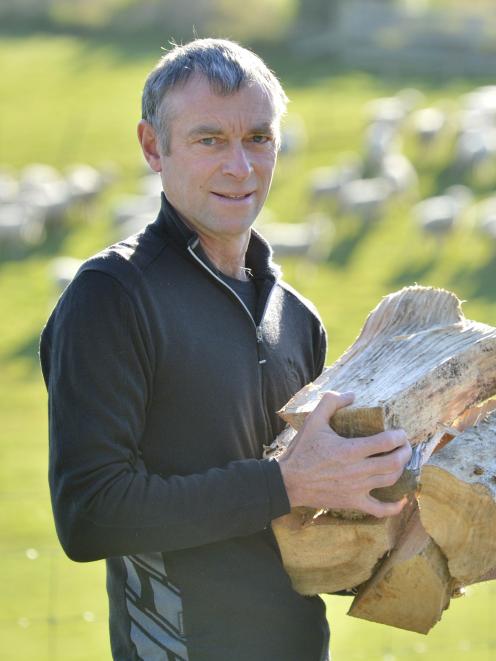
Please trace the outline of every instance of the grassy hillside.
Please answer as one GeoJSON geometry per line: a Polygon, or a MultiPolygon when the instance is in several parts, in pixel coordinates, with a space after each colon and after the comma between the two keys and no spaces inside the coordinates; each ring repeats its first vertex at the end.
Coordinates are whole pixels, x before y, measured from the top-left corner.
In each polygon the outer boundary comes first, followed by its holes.
{"type": "MultiPolygon", "coordinates": [[[[58,254],[86,257],[113,239],[108,212],[122,191],[133,191],[143,166],[135,137],[140,91],[146,73],[160,53],[159,44],[152,52],[136,45],[84,42],[74,38],[33,36],[0,40],[0,162],[16,169],[36,160],[62,168],[74,162],[102,163],[115,162],[121,175],[93,208],[72,215],[68,227],[50,235],[43,247],[22,254],[0,253],[0,299],[3,305],[0,341],[1,462],[0,469],[0,551],[2,555],[2,592],[0,596],[0,628],[4,661],[83,661],[109,658],[106,621],[107,611],[102,563],[75,565],[64,558],[56,542],[46,485],[46,398],[37,363],[37,338],[56,296],[50,276],[50,260],[58,254]]],[[[368,311],[387,293],[412,282],[450,288],[466,301],[465,315],[496,325],[496,266],[493,247],[467,226],[452,236],[441,249],[419,234],[411,222],[407,205],[398,203],[384,219],[364,231],[353,218],[339,220],[333,250],[328,260],[318,264],[289,260],[282,263],[287,279],[318,305],[330,335],[329,363],[337,357],[355,338],[368,311]]],[[[290,87],[291,111],[304,117],[309,141],[305,151],[282,158],[268,205],[278,219],[297,221],[312,210],[307,194],[309,169],[334,162],[341,152],[360,149],[364,102],[374,97],[396,92],[400,84],[358,74],[324,75],[322,65],[316,78],[302,68],[280,71],[290,87]]],[[[426,638],[344,617],[348,599],[329,598],[330,616],[334,627],[333,652],[337,661],[391,661],[467,659],[489,661],[496,647],[495,622],[496,589],[490,584],[470,589],[467,598],[454,602],[440,625],[426,638]]],[[[449,152],[445,150],[426,161],[420,187],[424,195],[436,192],[444,181],[440,174],[449,152]]],[[[461,80],[442,89],[423,83],[428,99],[455,97],[470,86],[461,80]]],[[[413,157],[423,158],[411,145],[413,157]]]]}

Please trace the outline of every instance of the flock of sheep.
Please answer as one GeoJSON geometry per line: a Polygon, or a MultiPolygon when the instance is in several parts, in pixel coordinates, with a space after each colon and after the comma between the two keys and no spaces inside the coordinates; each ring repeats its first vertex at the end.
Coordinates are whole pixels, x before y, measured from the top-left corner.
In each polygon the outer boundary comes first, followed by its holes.
{"type": "Polygon", "coordinates": [[[25,167],[17,176],[7,169],[0,169],[0,247],[18,247],[23,244],[34,245],[41,243],[51,228],[64,223],[71,209],[94,199],[103,191],[110,179],[109,173],[99,171],[88,165],[73,165],[63,174],[53,167],[45,164],[32,164],[25,167]]]}
{"type": "Polygon", "coordinates": [[[496,239],[496,195],[476,202],[472,190],[463,181],[484,181],[493,185],[496,180],[496,86],[484,86],[476,89],[460,98],[457,103],[444,102],[437,107],[420,107],[424,97],[416,90],[403,90],[393,97],[377,99],[366,106],[367,122],[363,138],[362,154],[350,157],[341,165],[318,169],[311,173],[310,189],[312,201],[324,200],[329,203],[336,217],[347,214],[358,216],[364,223],[376,220],[385,214],[389,202],[399,197],[405,197],[411,205],[411,214],[419,229],[440,242],[456,228],[470,210],[479,230],[496,239]],[[450,152],[449,177],[455,183],[435,196],[419,199],[419,173],[432,154],[439,148],[450,152]],[[402,146],[407,140],[416,155],[417,168],[402,151],[402,146]]]}
{"type": "MultiPolygon", "coordinates": [[[[485,178],[491,185],[496,175],[496,85],[476,88],[455,102],[444,102],[435,107],[425,107],[422,93],[412,89],[403,90],[391,97],[376,99],[365,106],[366,120],[361,153],[344,155],[338,163],[311,171],[308,180],[309,208],[314,210],[301,224],[276,222],[265,212],[257,222],[257,227],[273,245],[276,255],[300,254],[319,259],[326,257],[331,249],[335,222],[342,216],[356,216],[363,223],[375,222],[387,212],[388,205],[397,198],[406,199],[411,207],[411,214],[419,229],[440,241],[456,228],[470,210],[479,230],[496,240],[496,195],[477,200],[465,182],[485,178]],[[419,173],[431,154],[440,148],[451,152],[450,177],[455,183],[436,196],[419,199],[419,173]],[[415,166],[401,149],[406,141],[414,154],[415,166]]],[[[17,176],[5,169],[0,169],[0,252],[22,246],[35,246],[41,243],[51,228],[64,223],[73,207],[80,208],[97,198],[113,179],[111,169],[96,169],[88,165],[74,165],[62,173],[49,165],[35,164],[25,167],[17,176]]],[[[138,194],[119,199],[112,212],[116,241],[135,232],[154,219],[159,208],[160,178],[155,174],[147,174],[140,179],[138,194]]],[[[304,126],[295,118],[287,124],[283,134],[282,155],[304,148],[304,126]]],[[[59,257],[54,263],[54,276],[58,289],[63,289],[79,265],[79,260],[59,257]]]]}

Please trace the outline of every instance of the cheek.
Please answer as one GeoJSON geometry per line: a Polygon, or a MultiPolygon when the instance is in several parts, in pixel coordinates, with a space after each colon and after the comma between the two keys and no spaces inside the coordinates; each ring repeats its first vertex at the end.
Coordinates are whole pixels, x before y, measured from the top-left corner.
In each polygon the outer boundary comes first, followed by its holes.
{"type": "Polygon", "coordinates": [[[275,158],[270,156],[266,156],[266,157],[259,159],[255,166],[257,170],[259,175],[262,179],[268,183],[271,181],[275,166],[275,158]]]}

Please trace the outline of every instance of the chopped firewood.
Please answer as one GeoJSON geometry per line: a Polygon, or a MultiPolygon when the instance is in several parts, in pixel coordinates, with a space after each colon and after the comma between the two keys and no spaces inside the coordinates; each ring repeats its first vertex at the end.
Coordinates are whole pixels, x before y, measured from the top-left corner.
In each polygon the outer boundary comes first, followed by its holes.
{"type": "Polygon", "coordinates": [[[417,510],[410,519],[404,533],[391,553],[383,562],[370,580],[360,588],[349,610],[349,615],[411,631],[426,634],[441,618],[443,611],[448,607],[454,586],[443,553],[422,527],[417,510]]]}
{"type": "Polygon", "coordinates": [[[484,421],[457,434],[453,440],[432,455],[422,469],[419,499],[420,514],[423,526],[439,546],[447,558],[451,575],[463,586],[477,581],[496,566],[496,412],[492,412],[484,421]]]}
{"type": "Polygon", "coordinates": [[[379,519],[370,516],[357,520],[348,520],[341,518],[330,512],[315,513],[308,508],[295,508],[288,514],[273,521],[272,527],[279,545],[284,566],[290,577],[295,590],[304,595],[314,595],[320,593],[329,593],[352,588],[369,579],[379,560],[392,549],[407,516],[407,508],[398,516],[379,519]]]}
{"type": "Polygon", "coordinates": [[[354,404],[338,411],[332,418],[331,425],[342,437],[365,436],[382,430],[404,428],[412,445],[427,440],[443,425],[448,425],[468,407],[496,393],[496,328],[466,319],[462,314],[460,302],[450,291],[414,286],[386,296],[370,314],[357,340],[345,353],[314,382],[304,387],[281,409],[280,414],[292,427],[299,429],[305,418],[316,406],[326,391],[352,391],[356,394],[354,404]]]}
{"type": "MultiPolygon", "coordinates": [[[[381,519],[359,513],[340,510],[326,511],[301,507],[295,508],[288,514],[273,521],[272,528],[278,543],[284,566],[290,577],[295,591],[305,595],[312,595],[354,588],[368,579],[379,561],[393,547],[406,519],[410,516],[412,505],[408,505],[398,516],[381,519]]],[[[283,454],[297,432],[288,426],[265,451],[264,457],[277,457],[283,454]]]]}
{"type": "MultiPolygon", "coordinates": [[[[444,428],[445,432],[438,444],[432,449],[437,451],[443,447],[455,437],[470,427],[477,425],[486,418],[492,411],[496,410],[496,399],[490,399],[482,403],[468,408],[462,415],[455,419],[451,426],[444,428]]],[[[428,461],[428,456],[423,456],[423,464],[428,461]]]]}
{"type": "Polygon", "coordinates": [[[484,582],[492,580],[496,580],[496,567],[494,567],[486,573],[475,580],[471,583],[469,584],[472,584],[484,582]]]}
{"type": "Polygon", "coordinates": [[[287,426],[276,438],[270,445],[264,445],[264,452],[263,454],[264,458],[270,458],[274,459],[279,457],[287,448],[293,439],[297,432],[291,426],[287,426]]]}
{"type": "Polygon", "coordinates": [[[462,594],[464,585],[496,578],[496,423],[495,400],[486,401],[496,393],[496,328],[465,319],[456,296],[447,291],[412,286],[386,297],[369,316],[358,339],[320,378],[297,393],[279,413],[290,425],[267,451],[278,457],[292,443],[297,443],[296,432],[327,391],[354,391],[354,405],[338,410],[329,423],[341,437],[360,437],[395,428],[404,428],[413,447],[412,460],[397,485],[372,491],[372,495],[383,500],[397,499],[409,493],[409,504],[398,517],[380,519],[347,510],[318,511],[301,507],[272,522],[283,562],[296,590],[306,595],[358,588],[350,615],[426,634],[449,605],[450,598],[462,594]]]}

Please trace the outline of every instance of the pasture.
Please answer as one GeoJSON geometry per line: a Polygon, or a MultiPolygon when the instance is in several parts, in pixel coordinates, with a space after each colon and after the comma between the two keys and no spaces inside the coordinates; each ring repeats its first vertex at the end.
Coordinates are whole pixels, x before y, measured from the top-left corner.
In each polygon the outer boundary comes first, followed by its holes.
{"type": "MultiPolygon", "coordinates": [[[[100,197],[90,205],[72,210],[64,224],[51,230],[41,245],[11,252],[0,245],[0,298],[2,305],[0,344],[0,395],[1,419],[0,514],[2,567],[0,625],[3,661],[84,661],[109,659],[103,564],[75,565],[59,551],[52,520],[46,481],[47,459],[46,395],[38,367],[37,346],[39,333],[58,295],[51,278],[50,261],[59,254],[85,258],[116,238],[110,219],[112,208],[123,193],[133,193],[144,168],[135,136],[141,90],[145,75],[160,54],[160,48],[85,40],[74,37],[32,36],[0,38],[0,99],[0,164],[19,170],[31,162],[48,163],[62,170],[76,161],[98,166],[115,162],[116,179],[100,197]]],[[[408,199],[396,199],[382,218],[365,226],[352,216],[335,217],[335,232],[330,253],[320,261],[291,258],[281,260],[286,279],[317,305],[329,332],[328,364],[337,358],[358,334],[366,315],[384,295],[413,282],[452,289],[464,301],[465,316],[496,326],[496,242],[479,233],[471,215],[440,243],[421,233],[412,220],[408,199]]],[[[401,87],[418,87],[425,95],[425,105],[445,98],[453,102],[476,85],[473,80],[448,82],[384,80],[361,73],[328,71],[321,62],[314,68],[290,59],[278,66],[276,57],[273,65],[282,78],[291,99],[290,113],[300,115],[306,128],[306,146],[282,156],[267,206],[277,220],[296,223],[313,211],[329,212],[324,202],[312,203],[308,193],[311,169],[336,163],[344,152],[362,150],[365,103],[376,97],[394,95],[401,87]]],[[[452,660],[489,661],[496,653],[496,586],[495,582],[469,588],[465,597],[452,602],[441,623],[426,637],[345,617],[349,598],[328,597],[333,657],[336,661],[375,661],[452,660]]],[[[403,147],[418,168],[420,197],[438,194],[449,184],[470,183],[476,199],[490,195],[496,178],[456,180],[449,166],[453,148],[448,139],[429,154],[406,135],[403,147]]]]}

